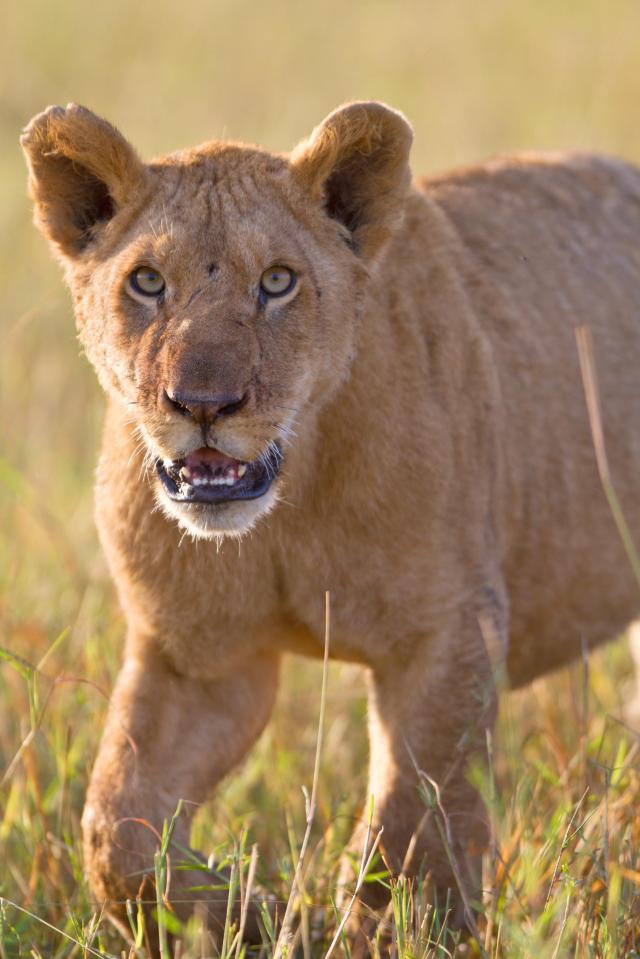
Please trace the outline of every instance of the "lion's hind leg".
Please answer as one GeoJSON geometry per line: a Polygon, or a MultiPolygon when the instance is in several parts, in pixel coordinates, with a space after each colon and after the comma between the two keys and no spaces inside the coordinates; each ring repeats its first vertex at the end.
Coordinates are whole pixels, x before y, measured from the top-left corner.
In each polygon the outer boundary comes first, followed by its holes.
{"type": "MultiPolygon", "coordinates": [[[[405,655],[392,656],[371,677],[370,704],[370,794],[373,805],[372,823],[362,822],[356,830],[342,876],[347,889],[355,883],[352,865],[361,852],[366,833],[370,829],[371,842],[380,831],[378,869],[386,866],[392,878],[424,876],[428,895],[452,927],[474,929],[474,910],[481,898],[481,856],[488,843],[488,820],[481,799],[468,774],[474,765],[486,766],[487,731],[494,725],[496,709],[496,675],[476,610],[461,610],[433,636],[418,636],[405,655]]],[[[382,937],[388,936],[391,915],[387,885],[373,882],[361,886],[357,914],[350,927],[357,956],[368,955],[368,943],[377,928],[382,937]]]]}

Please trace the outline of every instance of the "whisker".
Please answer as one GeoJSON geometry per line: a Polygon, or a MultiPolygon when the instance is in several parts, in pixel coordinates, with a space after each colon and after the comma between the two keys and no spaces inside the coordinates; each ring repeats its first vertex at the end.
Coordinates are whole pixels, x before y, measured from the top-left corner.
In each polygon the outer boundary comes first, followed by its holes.
{"type": "Polygon", "coordinates": [[[292,427],[282,424],[273,423],[269,425],[280,433],[285,441],[289,441],[293,438],[297,438],[298,434],[292,427]]]}
{"type": "Polygon", "coordinates": [[[138,475],[138,479],[144,479],[145,481],[149,481],[149,475],[151,470],[155,464],[155,455],[149,450],[147,450],[143,459],[140,470],[138,475]]]}
{"type": "Polygon", "coordinates": [[[298,408],[285,406],[280,404],[273,404],[275,408],[284,410],[288,412],[292,412],[297,415],[300,411],[298,408]]]}
{"type": "Polygon", "coordinates": [[[263,466],[269,478],[274,479],[278,473],[282,460],[282,454],[276,443],[272,441],[263,452],[259,454],[258,459],[263,466]]]}
{"type": "Polygon", "coordinates": [[[281,496],[278,496],[278,503],[281,503],[294,509],[299,509],[300,505],[292,502],[281,496]]]}
{"type": "Polygon", "coordinates": [[[144,448],[145,450],[146,444],[144,440],[140,440],[134,448],[128,460],[127,465],[127,470],[131,465],[133,459],[137,457],[144,448]]]}

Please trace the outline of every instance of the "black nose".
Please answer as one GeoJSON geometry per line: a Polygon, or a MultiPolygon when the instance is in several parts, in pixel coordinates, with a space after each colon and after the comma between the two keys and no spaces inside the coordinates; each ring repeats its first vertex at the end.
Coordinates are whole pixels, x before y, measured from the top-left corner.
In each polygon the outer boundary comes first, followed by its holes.
{"type": "Polygon", "coordinates": [[[248,397],[248,393],[237,395],[223,394],[211,396],[198,396],[170,390],[164,390],[165,401],[170,407],[183,415],[192,417],[202,425],[208,425],[214,422],[217,418],[230,415],[242,409],[246,404],[248,397]]]}

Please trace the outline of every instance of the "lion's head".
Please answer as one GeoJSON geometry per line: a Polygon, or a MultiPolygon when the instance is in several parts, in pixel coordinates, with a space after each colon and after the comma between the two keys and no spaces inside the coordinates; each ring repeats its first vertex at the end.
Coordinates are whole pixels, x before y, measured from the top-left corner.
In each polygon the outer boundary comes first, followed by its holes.
{"type": "Polygon", "coordinates": [[[145,164],[116,129],[81,106],[52,107],[32,120],[21,139],[29,166],[36,222],[61,259],[74,300],[80,339],[105,389],[125,405],[155,471],[156,496],[165,510],[198,536],[242,533],[275,504],[286,467],[287,449],[349,374],[366,278],[402,214],[409,180],[410,127],[399,113],[377,103],[353,103],[333,113],[289,156],[274,155],[256,148],[216,141],[145,164]]]}

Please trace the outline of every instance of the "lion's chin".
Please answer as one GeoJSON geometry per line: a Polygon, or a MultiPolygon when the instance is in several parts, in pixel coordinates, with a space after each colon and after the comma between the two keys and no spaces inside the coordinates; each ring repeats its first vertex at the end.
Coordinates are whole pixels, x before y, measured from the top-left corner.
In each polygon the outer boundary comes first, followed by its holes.
{"type": "Polygon", "coordinates": [[[195,539],[219,539],[223,537],[241,537],[252,529],[261,517],[266,516],[276,505],[278,496],[275,486],[271,486],[260,498],[248,500],[230,501],[218,504],[210,504],[181,502],[170,499],[161,488],[157,488],[156,497],[161,508],[165,515],[174,520],[190,535],[195,539]]]}

